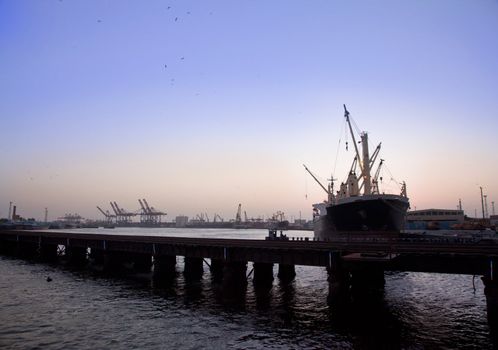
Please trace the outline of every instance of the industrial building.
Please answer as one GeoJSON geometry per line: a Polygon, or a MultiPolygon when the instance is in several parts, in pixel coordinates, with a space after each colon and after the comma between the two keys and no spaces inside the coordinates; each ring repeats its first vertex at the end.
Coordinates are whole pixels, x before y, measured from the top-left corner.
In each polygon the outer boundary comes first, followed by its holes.
{"type": "Polygon", "coordinates": [[[406,218],[406,228],[410,230],[451,229],[453,225],[463,224],[465,219],[464,210],[436,209],[425,209],[423,210],[408,211],[406,218]]]}

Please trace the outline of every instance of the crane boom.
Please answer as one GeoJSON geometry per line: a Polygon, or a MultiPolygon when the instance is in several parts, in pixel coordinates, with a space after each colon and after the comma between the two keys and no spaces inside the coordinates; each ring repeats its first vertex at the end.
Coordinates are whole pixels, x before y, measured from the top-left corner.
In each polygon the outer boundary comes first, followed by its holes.
{"type": "Polygon", "coordinates": [[[330,195],[331,194],[329,190],[322,184],[308,168],[303,163],[303,165],[306,170],[319,185],[326,193],[330,195]]]}
{"type": "Polygon", "coordinates": [[[377,181],[380,173],[380,171],[384,161],[385,160],[381,159],[378,167],[374,176],[374,181],[377,181]]]}
{"type": "Polygon", "coordinates": [[[372,168],[375,161],[379,153],[381,147],[381,143],[379,143],[371,157],[370,162],[370,168],[372,168]]]}
{"type": "Polygon", "coordinates": [[[143,201],[142,203],[141,199],[138,199],[140,205],[142,210],[143,210],[144,213],[147,213],[147,211],[144,206],[143,201]]]}
{"type": "Polygon", "coordinates": [[[349,117],[349,112],[344,104],[345,116],[351,135],[355,149],[358,160],[358,164],[359,164],[362,175],[364,173],[364,169],[359,152],[357,145],[357,143],[352,128],[349,117]]]}
{"type": "Polygon", "coordinates": [[[119,215],[119,212],[114,205],[113,202],[110,202],[110,204],[112,208],[116,215],[119,215]]]}
{"type": "Polygon", "coordinates": [[[116,202],[115,200],[114,203],[115,207],[119,214],[123,214],[123,212],[121,208],[120,209],[116,202]]]}
{"type": "Polygon", "coordinates": [[[97,209],[107,218],[111,216],[105,212],[98,206],[97,205],[97,209]]]}
{"type": "Polygon", "coordinates": [[[152,211],[147,202],[145,198],[144,197],[143,201],[146,207],[148,213],[151,214],[152,212],[152,211]]]}

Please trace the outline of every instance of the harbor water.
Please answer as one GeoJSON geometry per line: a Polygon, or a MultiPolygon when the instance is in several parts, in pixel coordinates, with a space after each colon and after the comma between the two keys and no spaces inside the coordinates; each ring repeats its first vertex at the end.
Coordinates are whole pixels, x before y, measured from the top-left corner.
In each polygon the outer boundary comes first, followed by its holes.
{"type": "MultiPolygon", "coordinates": [[[[353,304],[341,309],[327,304],[328,286],[325,268],[296,266],[296,280],[290,284],[281,284],[276,276],[272,288],[262,293],[254,289],[251,276],[244,296],[236,301],[227,302],[221,298],[210,277],[209,268],[205,265],[203,278],[199,283],[185,280],[182,273],[183,257],[177,257],[178,276],[170,285],[157,287],[144,275],[121,277],[103,277],[89,271],[77,271],[61,265],[47,264],[0,256],[0,349],[126,349],[130,348],[151,349],[198,349],[202,348],[257,349],[265,348],[298,349],[378,349],[487,349],[493,347],[486,315],[486,302],[481,280],[472,276],[422,273],[387,272],[384,294],[359,305],[353,304]]],[[[268,232],[263,230],[241,230],[117,228],[113,230],[95,229],[70,230],[76,232],[96,232],[110,234],[119,234],[262,239],[268,232]]],[[[290,237],[311,237],[311,232],[288,231],[290,237]]],[[[249,262],[248,274],[252,267],[249,262]]]]}

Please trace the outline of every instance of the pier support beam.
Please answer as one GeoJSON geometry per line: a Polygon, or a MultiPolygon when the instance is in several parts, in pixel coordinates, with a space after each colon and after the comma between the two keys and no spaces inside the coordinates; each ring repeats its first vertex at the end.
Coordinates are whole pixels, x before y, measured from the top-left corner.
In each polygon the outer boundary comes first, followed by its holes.
{"type": "Polygon", "coordinates": [[[220,259],[211,259],[210,269],[211,275],[214,281],[219,282],[221,282],[223,278],[223,275],[224,261],[220,259]]]}
{"type": "Polygon", "coordinates": [[[256,287],[271,287],[274,279],[273,272],[273,263],[253,263],[254,271],[254,275],[253,282],[256,287]]]}
{"type": "Polygon", "coordinates": [[[120,273],[124,271],[124,263],[128,260],[126,253],[110,251],[105,251],[104,253],[103,268],[103,272],[110,274],[120,273]]]}
{"type": "Polygon", "coordinates": [[[350,286],[351,284],[350,271],[345,268],[339,252],[329,252],[329,263],[327,267],[329,292],[327,299],[329,305],[341,307],[346,306],[350,300],[350,286]]]}
{"type": "Polygon", "coordinates": [[[19,241],[18,248],[18,255],[22,257],[22,258],[31,259],[35,259],[39,257],[39,245],[34,243],[20,242],[19,241]]]}
{"type": "Polygon", "coordinates": [[[223,280],[222,284],[224,290],[229,291],[233,290],[238,289],[247,285],[247,279],[246,275],[247,267],[247,262],[225,262],[223,269],[223,280]]]}
{"type": "Polygon", "coordinates": [[[65,253],[68,264],[69,264],[76,267],[85,267],[88,261],[87,258],[87,248],[85,247],[80,247],[66,246],[65,249],[65,253]]]}
{"type": "Polygon", "coordinates": [[[18,242],[14,241],[10,241],[4,240],[0,242],[0,252],[5,255],[14,256],[18,255],[18,250],[19,252],[18,245],[19,247],[18,242]]]}
{"type": "Polygon", "coordinates": [[[42,261],[49,262],[55,262],[58,260],[58,256],[57,252],[58,250],[58,246],[54,244],[55,245],[49,244],[41,244],[40,247],[40,257],[42,261]]]}
{"type": "Polygon", "coordinates": [[[487,275],[482,277],[482,280],[485,287],[484,291],[486,299],[487,313],[488,326],[490,331],[490,335],[495,348],[498,348],[498,281],[494,275],[492,267],[491,270],[487,275]]]}
{"type": "Polygon", "coordinates": [[[378,295],[383,292],[384,287],[385,283],[384,274],[384,270],[381,268],[374,267],[368,268],[356,269],[351,271],[351,294],[354,299],[364,299],[364,297],[372,297],[378,295]]]}
{"type": "Polygon", "coordinates": [[[151,272],[152,262],[152,256],[148,254],[142,254],[138,253],[131,256],[131,260],[133,264],[133,268],[135,272],[146,273],[147,273],[151,272]]]}
{"type": "Polygon", "coordinates": [[[91,248],[90,250],[89,259],[90,263],[95,266],[95,265],[99,266],[103,266],[104,265],[104,261],[105,251],[101,249],[91,248]]]}
{"type": "Polygon", "coordinates": [[[198,280],[202,278],[203,272],[203,258],[193,257],[185,257],[184,260],[184,275],[186,279],[194,280],[198,280]]]}
{"type": "Polygon", "coordinates": [[[154,266],[153,271],[153,278],[154,282],[158,282],[167,281],[173,279],[176,275],[176,255],[155,255],[153,259],[154,260],[153,265],[154,266]]]}
{"type": "Polygon", "coordinates": [[[292,282],[295,278],[296,274],[295,269],[295,265],[285,264],[279,264],[278,276],[281,281],[285,283],[292,282]]]}

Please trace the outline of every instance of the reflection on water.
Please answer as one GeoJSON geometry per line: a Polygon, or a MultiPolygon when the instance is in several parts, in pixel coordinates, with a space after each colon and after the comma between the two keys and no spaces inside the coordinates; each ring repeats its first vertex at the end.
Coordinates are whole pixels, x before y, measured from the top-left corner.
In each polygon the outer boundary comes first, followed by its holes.
{"type": "Polygon", "coordinates": [[[70,270],[64,267],[0,257],[0,347],[5,348],[196,348],[274,348],[297,349],[306,348],[361,349],[492,348],[486,314],[486,304],[481,281],[477,280],[475,294],[472,285],[472,276],[417,273],[386,273],[385,290],[380,293],[366,293],[362,296],[339,301],[331,306],[327,304],[328,287],[326,271],[321,268],[296,266],[297,277],[292,283],[282,283],[277,277],[270,286],[255,286],[251,276],[247,285],[227,294],[216,280],[212,278],[208,267],[204,265],[204,276],[199,280],[187,280],[183,274],[183,259],[178,258],[176,276],[159,284],[145,275],[123,278],[101,277],[93,272],[70,270]],[[46,282],[47,275],[52,278],[52,282],[46,282]]]}

